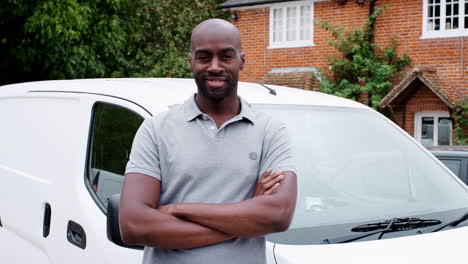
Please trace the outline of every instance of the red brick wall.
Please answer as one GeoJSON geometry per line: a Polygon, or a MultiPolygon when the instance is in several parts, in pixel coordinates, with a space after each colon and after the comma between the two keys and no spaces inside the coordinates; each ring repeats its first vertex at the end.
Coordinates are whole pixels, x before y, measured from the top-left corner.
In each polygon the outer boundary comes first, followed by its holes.
{"type": "MultiPolygon", "coordinates": [[[[460,38],[420,39],[422,32],[423,0],[379,0],[377,6],[389,5],[379,18],[376,25],[375,38],[376,43],[385,47],[389,42],[392,36],[396,35],[399,46],[399,52],[405,51],[412,59],[414,67],[419,66],[435,67],[440,75],[446,79],[461,92],[468,96],[468,84],[464,77],[465,63],[468,63],[464,57],[468,57],[468,37],[460,38]]],[[[268,49],[269,41],[269,8],[236,11],[239,20],[233,22],[240,29],[247,61],[247,65],[241,76],[241,81],[249,81],[248,78],[260,79],[273,68],[294,67],[305,67],[314,66],[322,71],[327,67],[326,55],[338,54],[327,42],[332,36],[319,26],[314,24],[314,47],[294,48],[268,49]]],[[[314,3],[314,20],[332,24],[341,24],[348,28],[359,27],[365,22],[368,15],[368,6],[361,7],[351,1],[341,7],[332,0],[314,3]]]]}
{"type": "Polygon", "coordinates": [[[306,90],[312,90],[319,91],[319,81],[312,72],[295,72],[293,73],[269,73],[264,76],[261,80],[262,83],[265,83],[290,87],[299,88],[306,90]]]}

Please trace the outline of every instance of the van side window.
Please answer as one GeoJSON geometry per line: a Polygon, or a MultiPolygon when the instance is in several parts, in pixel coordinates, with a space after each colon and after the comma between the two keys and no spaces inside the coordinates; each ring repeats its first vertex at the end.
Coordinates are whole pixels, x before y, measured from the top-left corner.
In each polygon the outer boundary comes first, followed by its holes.
{"type": "Polygon", "coordinates": [[[88,151],[88,159],[86,181],[92,195],[101,209],[107,208],[107,202],[111,195],[121,192],[126,164],[128,160],[134,136],[144,119],[141,116],[130,110],[116,105],[105,103],[96,103],[94,107],[91,136],[88,151]]]}

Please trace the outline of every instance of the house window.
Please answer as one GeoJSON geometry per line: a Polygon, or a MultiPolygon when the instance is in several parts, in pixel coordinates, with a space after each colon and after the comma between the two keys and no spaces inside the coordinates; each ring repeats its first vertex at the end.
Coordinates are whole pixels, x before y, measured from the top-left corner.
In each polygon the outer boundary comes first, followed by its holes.
{"type": "Polygon", "coordinates": [[[291,3],[284,3],[272,5],[270,9],[270,48],[285,48],[294,47],[313,46],[313,1],[296,1],[291,3]]]}
{"type": "Polygon", "coordinates": [[[424,7],[423,38],[443,37],[468,36],[468,0],[424,0],[424,7]]]}
{"type": "Polygon", "coordinates": [[[427,146],[446,146],[451,145],[452,131],[452,122],[449,116],[449,113],[444,111],[426,111],[424,112],[417,112],[415,115],[415,137],[422,145],[427,146]]]}

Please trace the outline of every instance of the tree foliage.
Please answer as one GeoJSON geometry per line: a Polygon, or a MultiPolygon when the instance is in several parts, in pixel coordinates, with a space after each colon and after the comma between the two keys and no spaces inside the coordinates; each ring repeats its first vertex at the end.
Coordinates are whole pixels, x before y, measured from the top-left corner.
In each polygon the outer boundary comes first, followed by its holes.
{"type": "Polygon", "coordinates": [[[63,0],[59,1],[37,0],[2,0],[0,6],[0,84],[34,80],[84,78],[149,76],[158,77],[164,76],[185,77],[189,75],[186,60],[191,29],[200,22],[211,17],[227,18],[227,13],[215,8],[223,1],[219,0],[178,0],[63,0]]]}
{"type": "Polygon", "coordinates": [[[391,80],[401,71],[411,64],[410,58],[405,54],[400,57],[396,51],[397,44],[394,37],[387,48],[381,48],[374,43],[369,42],[369,34],[372,34],[372,28],[381,12],[385,9],[385,5],[375,10],[363,27],[351,31],[346,29],[342,26],[333,26],[326,23],[319,23],[323,28],[331,33],[334,39],[329,42],[334,47],[340,52],[341,56],[327,56],[329,63],[328,69],[331,73],[331,77],[324,76],[320,84],[322,91],[339,96],[355,100],[357,100],[361,93],[365,93],[369,94],[369,106],[377,109],[380,101],[392,86],[391,80]]]}
{"type": "Polygon", "coordinates": [[[216,8],[224,0],[198,0],[192,1],[168,0],[164,1],[146,0],[139,0],[133,7],[136,11],[136,16],[133,16],[131,23],[133,26],[129,39],[130,42],[127,50],[128,58],[124,71],[118,72],[117,76],[129,76],[146,77],[150,76],[165,77],[190,77],[190,72],[187,66],[187,57],[189,49],[190,34],[195,25],[208,18],[216,17],[224,19],[228,19],[228,13],[216,8]]]}
{"type": "Polygon", "coordinates": [[[465,132],[468,127],[468,98],[464,98],[463,100],[458,101],[453,112],[451,116],[454,121],[454,126],[453,130],[455,137],[455,144],[458,145],[464,145],[468,144],[468,136],[465,132]]]}

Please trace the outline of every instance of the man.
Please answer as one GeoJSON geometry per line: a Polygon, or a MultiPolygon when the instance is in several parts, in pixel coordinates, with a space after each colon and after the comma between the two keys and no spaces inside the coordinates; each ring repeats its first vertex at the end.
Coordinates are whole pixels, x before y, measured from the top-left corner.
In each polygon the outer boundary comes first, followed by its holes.
{"type": "Polygon", "coordinates": [[[241,49],[240,34],[235,26],[223,20],[213,19],[202,22],[194,29],[191,36],[189,64],[199,90],[183,104],[145,121],[136,134],[127,169],[121,197],[120,218],[122,237],[125,243],[145,245],[143,263],[256,263],[265,263],[265,234],[283,231],[289,227],[295,207],[297,187],[295,171],[292,162],[290,146],[285,126],[262,113],[254,110],[244,101],[237,96],[237,84],[240,70],[244,68],[245,56],[241,49]]]}

